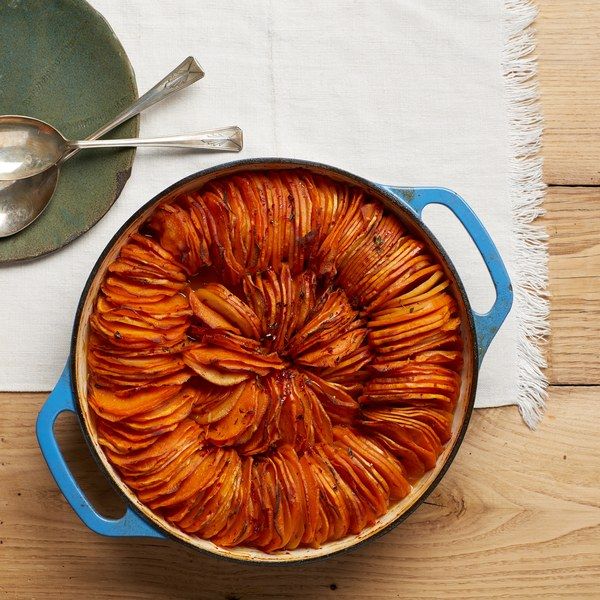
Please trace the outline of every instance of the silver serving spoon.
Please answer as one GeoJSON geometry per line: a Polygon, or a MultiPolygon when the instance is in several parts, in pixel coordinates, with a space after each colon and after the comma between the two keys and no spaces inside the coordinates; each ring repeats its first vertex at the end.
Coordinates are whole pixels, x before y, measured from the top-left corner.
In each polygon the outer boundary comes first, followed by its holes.
{"type": "MultiPolygon", "coordinates": [[[[0,238],[14,234],[31,224],[43,211],[48,204],[56,188],[59,172],[59,163],[49,169],[30,178],[5,182],[0,180],[0,238]]],[[[188,57],[171,72],[135,102],[109,122],[86,139],[92,140],[102,136],[130,118],[169,96],[173,93],[183,89],[202,78],[205,73],[193,57],[188,57]]],[[[75,155],[79,150],[74,149],[62,159],[61,163],[75,155]]]]}
{"type": "Polygon", "coordinates": [[[5,115],[0,117],[0,181],[19,180],[34,176],[57,164],[74,149],[152,146],[238,152],[243,148],[242,132],[239,127],[233,126],[206,131],[195,134],[145,139],[133,138],[125,139],[91,140],[80,141],[68,140],[57,130],[49,124],[30,117],[5,115]]]}

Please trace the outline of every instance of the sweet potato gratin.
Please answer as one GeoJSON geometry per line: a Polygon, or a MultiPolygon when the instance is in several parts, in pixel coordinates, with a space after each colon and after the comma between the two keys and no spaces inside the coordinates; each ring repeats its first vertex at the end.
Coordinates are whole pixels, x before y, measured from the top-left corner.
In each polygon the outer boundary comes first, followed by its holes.
{"type": "Polygon", "coordinates": [[[88,401],[95,415],[97,437],[107,457],[142,503],[179,529],[224,547],[249,546],[268,552],[320,545],[363,530],[409,493],[412,484],[432,468],[449,436],[459,390],[462,352],[457,309],[444,269],[381,203],[349,185],[296,169],[287,171],[253,172],[222,178],[157,208],[137,233],[132,234],[106,271],[90,322],[88,401]]]}

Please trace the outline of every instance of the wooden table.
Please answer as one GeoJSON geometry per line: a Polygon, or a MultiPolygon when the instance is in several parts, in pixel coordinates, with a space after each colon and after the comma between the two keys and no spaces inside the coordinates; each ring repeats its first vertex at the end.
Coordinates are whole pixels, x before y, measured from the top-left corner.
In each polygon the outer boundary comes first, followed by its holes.
{"type": "MultiPolygon", "coordinates": [[[[172,542],[104,539],[88,531],[66,504],[43,462],[33,435],[34,420],[46,394],[0,394],[0,590],[2,597],[37,598],[196,598],[257,600],[263,598],[318,598],[376,600],[391,598],[600,598],[600,363],[600,178],[600,0],[542,0],[538,28],[541,85],[546,125],[544,140],[545,179],[548,184],[546,225],[550,234],[551,323],[553,332],[548,346],[550,397],[544,422],[535,433],[525,428],[515,407],[477,411],[461,451],[441,485],[405,524],[380,540],[342,557],[297,568],[267,568],[245,567],[195,554],[172,542]]],[[[59,422],[60,440],[73,468],[90,497],[112,517],[122,509],[109,487],[100,480],[73,418],[59,422]]]]}

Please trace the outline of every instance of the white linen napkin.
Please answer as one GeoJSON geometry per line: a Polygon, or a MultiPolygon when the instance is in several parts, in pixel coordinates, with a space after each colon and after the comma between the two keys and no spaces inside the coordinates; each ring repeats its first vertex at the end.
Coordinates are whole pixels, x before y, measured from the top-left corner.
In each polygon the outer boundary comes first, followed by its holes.
{"type": "MultiPolygon", "coordinates": [[[[539,160],[534,157],[542,127],[535,103],[534,61],[529,56],[533,41],[528,26],[535,14],[527,0],[478,0],[460,3],[449,0],[357,0],[278,2],[274,0],[236,1],[208,0],[91,0],[91,4],[106,17],[121,41],[135,70],[141,94],[188,55],[194,55],[206,71],[204,80],[142,115],[141,136],[189,133],[202,129],[237,124],[245,131],[245,149],[240,155],[198,154],[141,149],[137,153],[131,178],[114,207],[92,230],[61,251],[30,263],[0,268],[0,391],[51,390],[67,357],[74,311],[85,281],[100,251],[127,217],[166,186],[195,171],[236,158],[267,156],[296,157],[330,163],[377,182],[402,185],[434,185],[452,188],[471,204],[493,237],[509,269],[516,292],[515,305],[482,364],[476,407],[518,403],[529,425],[535,425],[543,405],[545,383],[540,368],[544,362],[535,341],[546,331],[546,259],[542,233],[528,224],[538,213],[543,190],[539,160]]],[[[485,268],[454,218],[442,210],[425,213],[425,218],[450,252],[476,309],[485,310],[493,301],[493,289],[485,268]]]]}

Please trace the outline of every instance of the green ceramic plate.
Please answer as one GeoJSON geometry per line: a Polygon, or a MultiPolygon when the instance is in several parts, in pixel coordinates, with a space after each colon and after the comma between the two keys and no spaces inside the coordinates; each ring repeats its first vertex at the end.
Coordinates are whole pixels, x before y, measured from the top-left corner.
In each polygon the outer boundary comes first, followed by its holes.
{"type": "MultiPolygon", "coordinates": [[[[49,122],[69,139],[83,139],[95,131],[138,97],[134,74],[123,48],[105,19],[83,0],[0,0],[0,114],[24,114],[49,122]]],[[[0,238],[0,264],[29,259],[55,251],[76,238],[93,226],[108,210],[119,195],[130,174],[134,150],[107,150],[84,151],[63,165],[56,191],[46,210],[30,227],[8,238],[0,238]]],[[[105,137],[136,137],[139,130],[139,119],[135,117],[105,137]]]]}

